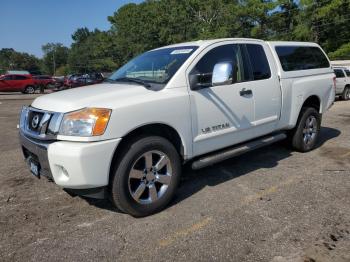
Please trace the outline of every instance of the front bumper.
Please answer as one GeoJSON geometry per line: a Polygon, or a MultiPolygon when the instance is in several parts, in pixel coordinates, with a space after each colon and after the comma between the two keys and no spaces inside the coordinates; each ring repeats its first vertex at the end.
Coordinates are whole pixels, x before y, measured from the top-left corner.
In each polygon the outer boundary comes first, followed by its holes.
{"type": "Polygon", "coordinates": [[[52,142],[35,140],[27,137],[20,130],[19,137],[21,146],[22,144],[22,149],[24,157],[26,161],[30,158],[34,158],[36,162],[40,162],[40,175],[44,176],[50,179],[53,179],[50,169],[47,151],[49,146],[52,142]]]}
{"type": "Polygon", "coordinates": [[[121,139],[117,139],[95,142],[80,142],[58,141],[42,141],[35,139],[31,139],[20,131],[20,140],[24,156],[27,160],[30,156],[40,163],[40,175],[46,176],[52,179],[58,185],[66,189],[71,189],[82,190],[103,187],[107,186],[109,181],[109,175],[111,164],[115,150],[121,139]]]}

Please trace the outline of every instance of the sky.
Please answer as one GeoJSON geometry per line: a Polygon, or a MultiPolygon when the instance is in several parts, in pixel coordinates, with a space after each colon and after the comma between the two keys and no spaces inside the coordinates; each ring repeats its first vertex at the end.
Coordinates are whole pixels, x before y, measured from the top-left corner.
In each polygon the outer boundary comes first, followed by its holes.
{"type": "Polygon", "coordinates": [[[1,0],[0,7],[1,14],[0,17],[0,48],[12,48],[20,52],[26,52],[32,54],[38,57],[42,57],[41,45],[51,42],[58,42],[62,43],[66,46],[70,46],[72,42],[71,36],[75,30],[82,27],[86,27],[92,30],[96,28],[102,30],[106,30],[110,28],[110,24],[106,18],[111,15],[120,7],[128,3],[139,3],[143,0],[61,0],[1,0]]]}

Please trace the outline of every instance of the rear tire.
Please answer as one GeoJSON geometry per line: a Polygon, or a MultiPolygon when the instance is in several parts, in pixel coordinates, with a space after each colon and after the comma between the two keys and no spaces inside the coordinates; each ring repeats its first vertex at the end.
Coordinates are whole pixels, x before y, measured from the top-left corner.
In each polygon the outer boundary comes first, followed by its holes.
{"type": "Polygon", "coordinates": [[[346,87],[345,87],[341,96],[342,100],[345,100],[346,101],[350,99],[350,87],[348,86],[346,87]]]}
{"type": "Polygon", "coordinates": [[[34,94],[35,92],[35,87],[33,86],[27,86],[26,88],[25,86],[24,93],[27,94],[34,94]]]}
{"type": "Polygon", "coordinates": [[[147,216],[160,211],[167,206],[174,196],[180,180],[181,170],[181,163],[179,155],[176,149],[169,141],[161,137],[153,136],[151,137],[140,137],[132,140],[118,153],[121,157],[115,161],[110,184],[111,202],[119,209],[124,212],[136,217],[140,217],[147,216]]]}
{"type": "Polygon", "coordinates": [[[320,130],[321,122],[321,115],[317,112],[315,108],[309,107],[304,107],[301,111],[295,128],[289,134],[292,147],[296,150],[300,152],[307,152],[313,150],[316,146],[320,130]]]}

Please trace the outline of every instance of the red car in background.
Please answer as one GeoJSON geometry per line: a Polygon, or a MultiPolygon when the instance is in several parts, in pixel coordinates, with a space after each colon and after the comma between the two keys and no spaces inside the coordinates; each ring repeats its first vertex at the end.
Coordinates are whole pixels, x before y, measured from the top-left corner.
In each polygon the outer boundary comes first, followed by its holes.
{"type": "Polygon", "coordinates": [[[46,88],[52,88],[56,86],[56,81],[53,77],[46,75],[35,75],[37,76],[33,76],[34,81],[36,86],[39,87],[41,85],[42,85],[46,88]]]}
{"type": "Polygon", "coordinates": [[[8,74],[7,74],[0,76],[0,92],[20,92],[24,93],[31,94],[35,93],[35,81],[32,77],[31,75],[8,74]]]}

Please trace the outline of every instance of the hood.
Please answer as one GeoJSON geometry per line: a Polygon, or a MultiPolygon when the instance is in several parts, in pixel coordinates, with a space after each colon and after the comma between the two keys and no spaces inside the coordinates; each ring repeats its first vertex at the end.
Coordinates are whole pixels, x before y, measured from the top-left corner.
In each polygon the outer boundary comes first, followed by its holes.
{"type": "Polygon", "coordinates": [[[105,83],[82,87],[81,87],[53,93],[36,98],[32,104],[33,107],[44,110],[56,112],[64,112],[62,113],[73,111],[87,107],[96,107],[113,109],[125,103],[130,102],[130,99],[137,101],[138,97],[143,98],[146,96],[154,94],[154,91],[149,90],[140,85],[128,84],[105,83]]]}

